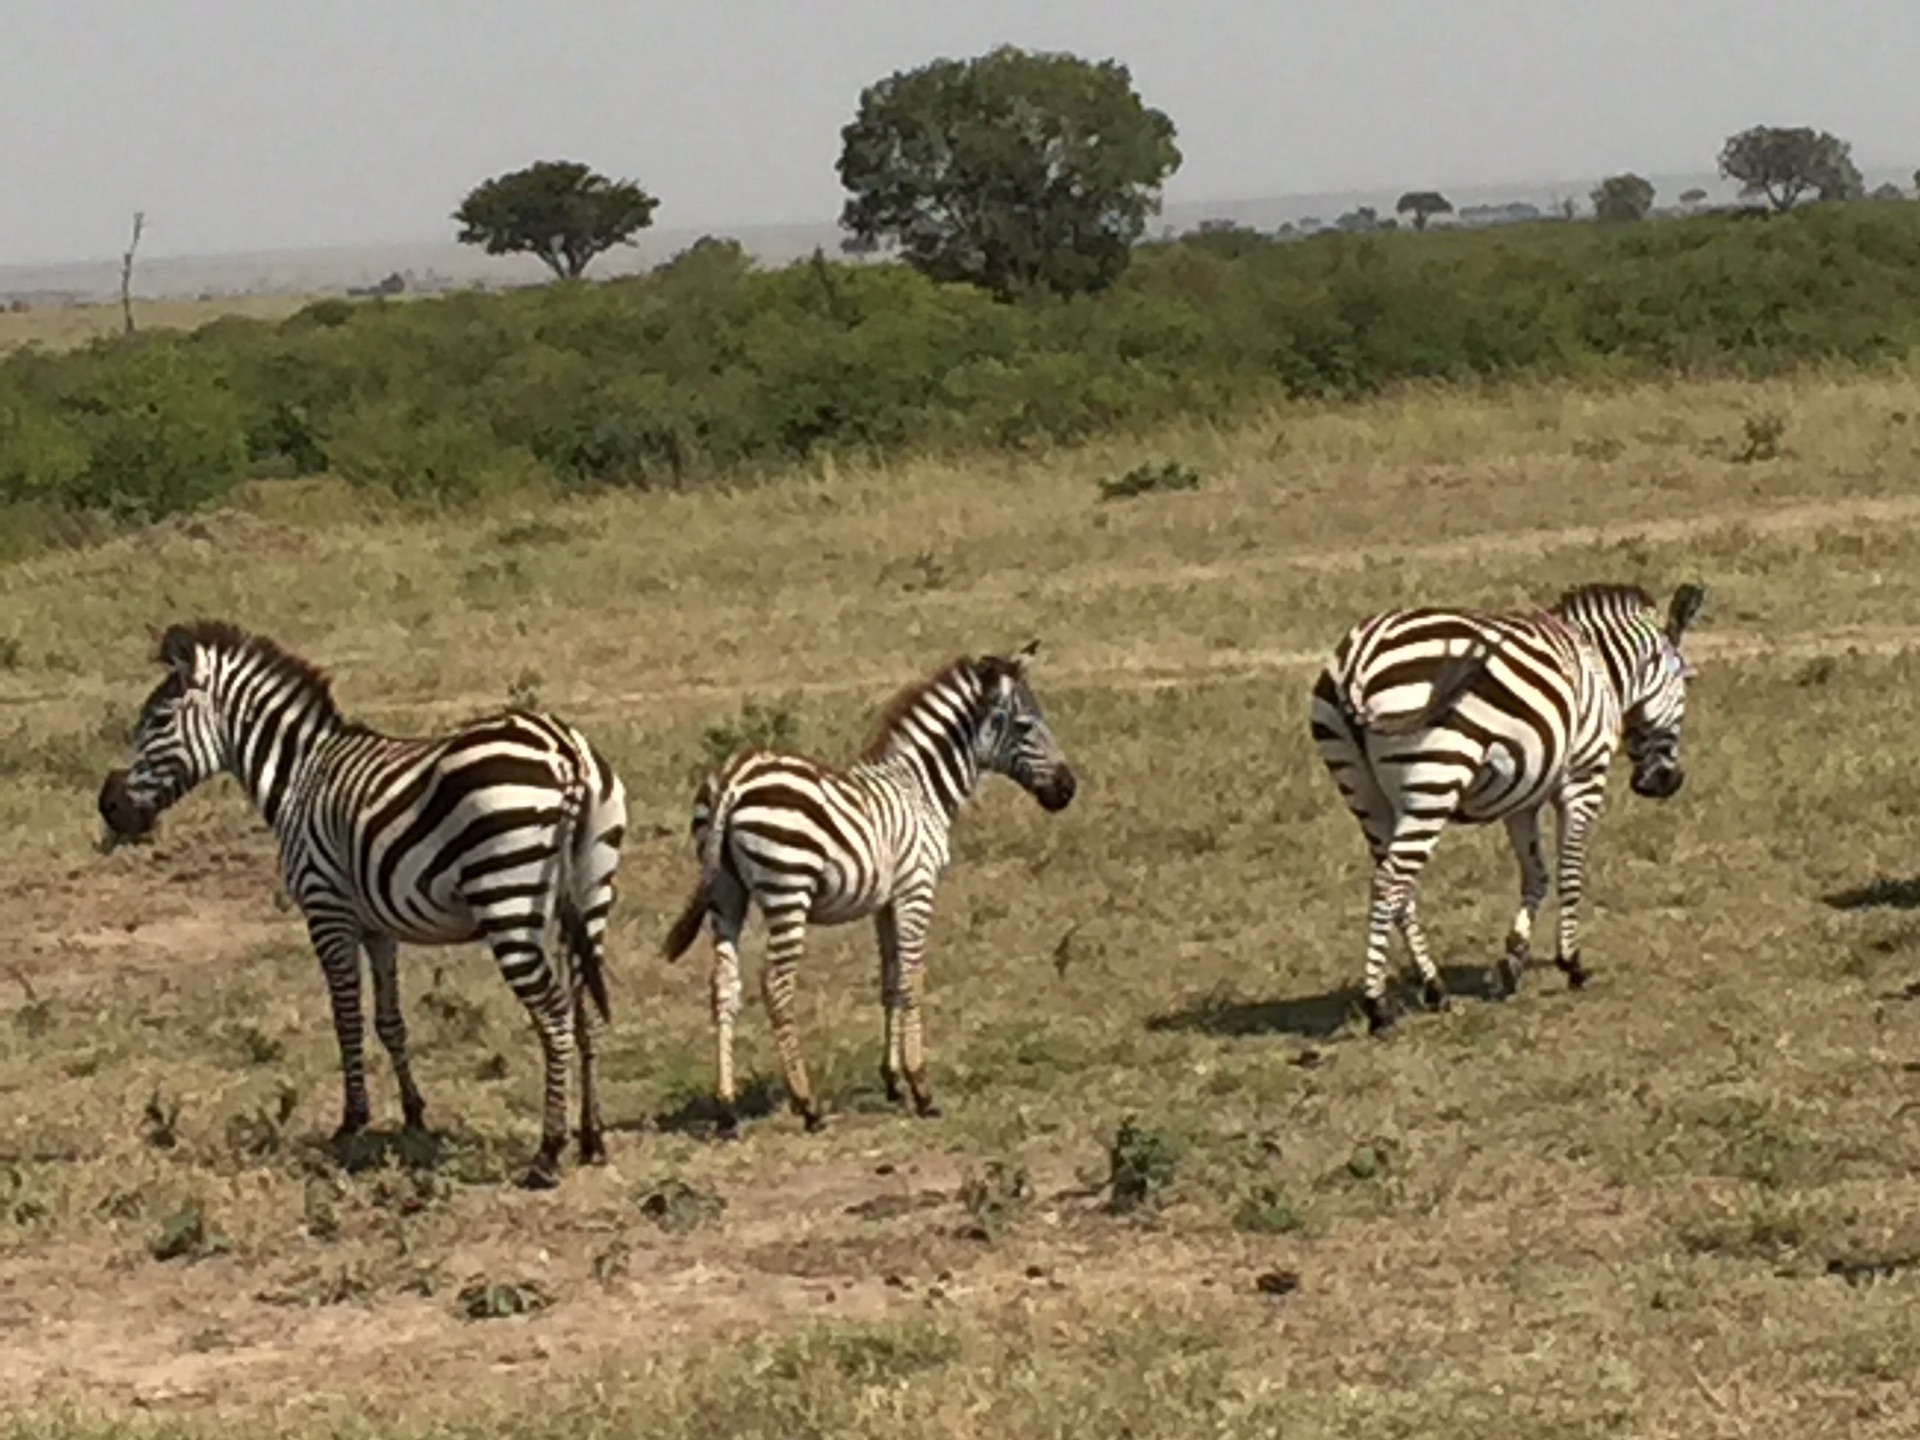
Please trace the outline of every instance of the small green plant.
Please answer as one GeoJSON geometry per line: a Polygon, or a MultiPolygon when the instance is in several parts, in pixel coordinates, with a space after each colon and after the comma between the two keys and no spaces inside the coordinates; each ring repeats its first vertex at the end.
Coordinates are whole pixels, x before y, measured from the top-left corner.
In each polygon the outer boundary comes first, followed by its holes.
{"type": "Polygon", "coordinates": [[[1345,1165],[1346,1173],[1355,1180],[1366,1181],[1376,1178],[1385,1168],[1385,1159],[1380,1149],[1371,1144],[1361,1144],[1355,1148],[1345,1165]]]}
{"type": "Polygon", "coordinates": [[[446,984],[444,970],[436,966],[429,990],[421,997],[420,1006],[436,1021],[437,1040],[458,1045],[467,1045],[479,1040],[486,1030],[487,1016],[483,1006],[446,984]]]}
{"type": "Polygon", "coordinates": [[[250,1065],[261,1066],[276,1063],[284,1057],[285,1049],[283,1042],[267,1034],[252,1024],[243,1024],[235,1028],[234,1037],[244,1061],[250,1065]]]}
{"type": "Polygon", "coordinates": [[[1177,1162],[1177,1152],[1172,1142],[1158,1132],[1140,1127],[1130,1117],[1123,1121],[1109,1147],[1108,1199],[1105,1206],[1110,1213],[1123,1214],[1157,1209],[1172,1182],[1177,1162]]]}
{"type": "Polygon", "coordinates": [[[1005,1233],[1034,1199],[1034,1188],[1026,1168],[1015,1163],[996,1160],[988,1162],[980,1171],[968,1174],[960,1187],[959,1198],[971,1221],[965,1232],[969,1238],[990,1242],[1005,1233]]]}
{"type": "Polygon", "coordinates": [[[743,704],[734,722],[707,727],[702,736],[703,762],[697,774],[702,775],[721,765],[738,751],[748,748],[779,750],[794,748],[800,729],[798,717],[787,704],[763,705],[750,699],[743,704]]]}
{"type": "Polygon", "coordinates": [[[18,636],[0,635],[0,670],[16,670],[21,666],[24,656],[24,647],[18,636]]]}
{"type": "Polygon", "coordinates": [[[544,679],[539,672],[529,667],[521,670],[508,687],[507,698],[510,706],[521,710],[537,710],[541,704],[539,687],[544,679]]]}
{"type": "Polygon", "coordinates": [[[635,1196],[639,1211],[662,1229],[674,1233],[685,1233],[707,1224],[717,1223],[728,1203],[717,1193],[700,1189],[676,1177],[670,1177],[635,1196]]]}
{"type": "Polygon", "coordinates": [[[1099,485],[1101,499],[1107,501],[1131,498],[1147,494],[1192,491],[1199,489],[1202,482],[1201,474],[1191,467],[1172,460],[1157,465],[1141,464],[1119,477],[1102,480],[1099,485]]]}
{"type": "Polygon", "coordinates": [[[176,1212],[165,1221],[149,1248],[154,1259],[163,1262],[184,1258],[200,1259],[223,1252],[230,1247],[230,1242],[224,1234],[209,1224],[199,1205],[189,1204],[176,1212]]]}
{"type": "Polygon", "coordinates": [[[1603,463],[1617,459],[1624,452],[1625,444],[1618,437],[1610,435],[1576,436],[1571,443],[1572,453],[1578,458],[1603,463]]]}
{"type": "Polygon", "coordinates": [[[1234,1221],[1235,1227],[1244,1232],[1258,1234],[1281,1234],[1295,1232],[1305,1224],[1304,1217],[1295,1203],[1283,1188],[1274,1183],[1260,1183],[1243,1197],[1236,1211],[1234,1221]]]}
{"type": "Polygon", "coordinates": [[[26,1226],[49,1217],[51,1209],[46,1202],[31,1193],[27,1178],[18,1166],[8,1163],[0,1163],[0,1215],[18,1226],[26,1226]]]}
{"type": "Polygon", "coordinates": [[[16,966],[10,966],[9,971],[23,993],[23,1003],[13,1017],[15,1026],[30,1039],[40,1038],[51,1028],[52,1012],[46,1001],[39,996],[27,976],[16,966]]]}
{"type": "Polygon", "coordinates": [[[1767,410],[1745,417],[1743,428],[1743,438],[1733,451],[1731,457],[1735,463],[1747,464],[1776,460],[1785,453],[1782,444],[1787,428],[1786,417],[1775,411],[1767,410]]]}
{"type": "Polygon", "coordinates": [[[507,1282],[491,1281],[483,1277],[475,1277],[457,1293],[455,1301],[456,1314],[470,1321],[505,1318],[535,1313],[550,1306],[553,1298],[536,1282],[523,1280],[507,1282]]]}
{"type": "Polygon", "coordinates": [[[264,1106],[229,1117],[226,1136],[229,1148],[242,1157],[258,1159],[278,1154],[283,1148],[285,1127],[298,1105],[299,1093],[294,1087],[281,1082],[272,1108],[264,1106]]]}

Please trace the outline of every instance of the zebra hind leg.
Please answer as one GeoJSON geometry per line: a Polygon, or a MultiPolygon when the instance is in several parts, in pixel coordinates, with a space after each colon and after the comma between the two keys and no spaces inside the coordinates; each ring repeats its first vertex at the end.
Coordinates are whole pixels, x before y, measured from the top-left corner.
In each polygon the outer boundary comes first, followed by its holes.
{"type": "Polygon", "coordinates": [[[793,1014],[794,978],[805,947],[806,910],[803,905],[770,910],[766,914],[769,935],[767,959],[762,978],[763,996],[785,1072],[791,1106],[810,1134],[824,1127],[824,1118],[813,1091],[801,1051],[793,1014]]]}
{"type": "Polygon", "coordinates": [[[1521,899],[1507,937],[1503,953],[1497,964],[1492,992],[1496,998],[1505,999],[1517,993],[1524,973],[1530,962],[1531,938],[1534,923],[1548,890],[1548,871],[1541,844],[1539,811],[1510,815],[1506,822],[1509,838],[1521,871],[1521,899]]]}
{"type": "Polygon", "coordinates": [[[1450,998],[1443,979],[1433,959],[1417,915],[1417,901],[1410,891],[1398,917],[1399,927],[1406,939],[1421,981],[1421,997],[1424,1008],[1431,1012],[1444,1012],[1450,1009],[1450,998]]]}
{"type": "Polygon", "coordinates": [[[580,1161],[584,1164],[604,1164],[607,1159],[603,1121],[597,1087],[596,1034],[597,1017],[586,1002],[583,994],[576,993],[573,1005],[575,1037],[578,1050],[581,1090],[579,1113],[580,1117],[578,1140],[580,1161]]]}

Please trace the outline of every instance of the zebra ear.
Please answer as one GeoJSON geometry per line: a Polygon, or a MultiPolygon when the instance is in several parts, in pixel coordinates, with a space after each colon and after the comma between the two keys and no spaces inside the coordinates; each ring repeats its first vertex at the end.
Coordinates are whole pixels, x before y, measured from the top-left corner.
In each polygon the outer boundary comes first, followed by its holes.
{"type": "Polygon", "coordinates": [[[1675,592],[1670,607],[1666,630],[1669,639],[1676,647],[1680,645],[1685,632],[1697,616],[1703,605],[1706,591],[1699,583],[1688,583],[1680,586],[1675,592]]]}
{"type": "Polygon", "coordinates": [[[1037,638],[1030,641],[1018,651],[1014,657],[1014,666],[1017,674],[1024,678],[1032,661],[1036,658],[1040,644],[1037,638]]]}
{"type": "Polygon", "coordinates": [[[160,636],[156,644],[155,661],[174,670],[190,680],[195,650],[195,640],[190,627],[180,624],[170,625],[160,636]]]}

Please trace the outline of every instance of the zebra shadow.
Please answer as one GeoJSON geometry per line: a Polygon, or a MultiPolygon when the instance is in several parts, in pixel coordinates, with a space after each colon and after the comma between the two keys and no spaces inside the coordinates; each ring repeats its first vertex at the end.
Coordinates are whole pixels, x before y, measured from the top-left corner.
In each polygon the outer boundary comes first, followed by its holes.
{"type": "MultiPolygon", "coordinates": [[[[1347,985],[1333,990],[1301,996],[1249,1001],[1214,992],[1181,1009],[1152,1017],[1146,1023],[1148,1031],[1197,1033],[1220,1037],[1241,1037],[1268,1034],[1286,1034],[1324,1040],[1337,1034],[1351,1022],[1364,1026],[1360,1004],[1362,991],[1358,985],[1347,985]]],[[[1487,1000],[1495,999],[1487,966],[1440,966],[1443,983],[1452,997],[1487,1000]]],[[[1419,1014],[1417,988],[1400,979],[1389,990],[1390,999],[1402,1014],[1419,1014]]]]}
{"type": "Polygon", "coordinates": [[[1898,879],[1883,876],[1863,885],[1830,893],[1822,897],[1823,904],[1836,910],[1853,911],[1881,908],[1904,910],[1920,909],[1920,878],[1898,879]]]}
{"type": "MultiPolygon", "coordinates": [[[[722,1114],[716,1097],[709,1092],[687,1094],[676,1104],[652,1117],[652,1127],[662,1132],[695,1135],[712,1134],[722,1114]]],[[[734,1115],[741,1121],[764,1119],[784,1107],[785,1089],[766,1076],[752,1075],[738,1086],[734,1115]]],[[[646,1121],[610,1124],[608,1128],[615,1131],[645,1129],[646,1121]]]]}

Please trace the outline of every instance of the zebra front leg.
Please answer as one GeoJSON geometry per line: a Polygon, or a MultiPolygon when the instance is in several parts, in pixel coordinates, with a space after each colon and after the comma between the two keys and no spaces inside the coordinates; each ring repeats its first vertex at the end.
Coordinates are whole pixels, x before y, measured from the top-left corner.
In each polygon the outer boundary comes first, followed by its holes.
{"type": "Polygon", "coordinates": [[[881,1073],[887,1101],[898,1105],[906,1098],[901,1083],[904,1066],[901,1051],[901,1030],[898,1022],[901,1005],[901,979],[898,940],[894,907],[890,904],[876,911],[874,919],[880,962],[880,989],[883,1012],[883,1055],[881,1073]]]}
{"type": "Polygon", "coordinates": [[[1583,889],[1585,860],[1592,826],[1602,805],[1603,793],[1599,786],[1568,799],[1560,808],[1558,844],[1558,947],[1555,963],[1573,989],[1584,988],[1591,974],[1581,963],[1578,941],[1578,923],[1583,889]]]}
{"type": "Polygon", "coordinates": [[[793,996],[796,970],[803,955],[807,912],[804,904],[765,912],[769,933],[767,962],[763,974],[763,995],[785,1073],[791,1104],[809,1132],[817,1132],[825,1124],[806,1070],[793,1017],[793,996]]]}
{"type": "Polygon", "coordinates": [[[931,915],[931,893],[915,893],[901,898],[894,906],[899,979],[897,999],[900,1015],[895,1029],[899,1039],[902,1070],[917,1114],[924,1118],[936,1118],[941,1114],[928,1085],[923,1044],[921,992],[924,974],[923,957],[931,915]]]}
{"type": "Polygon", "coordinates": [[[325,977],[340,1057],[343,1086],[342,1118],[334,1137],[336,1142],[347,1140],[365,1130],[371,1119],[364,1065],[364,1025],[361,1006],[360,940],[357,931],[337,922],[310,920],[309,933],[325,977]]]}
{"type": "Polygon", "coordinates": [[[597,1088],[597,1069],[596,1056],[598,1016],[587,1002],[583,991],[577,983],[573,1006],[574,1035],[578,1051],[581,1090],[579,1114],[580,1122],[578,1138],[580,1159],[583,1164],[604,1164],[607,1158],[603,1120],[597,1088]]]}
{"type": "Polygon", "coordinates": [[[372,976],[375,1002],[375,1030],[389,1057],[400,1094],[405,1127],[416,1132],[423,1129],[425,1104],[411,1073],[407,1042],[407,1033],[400,1002],[397,975],[397,941],[389,936],[368,936],[364,943],[372,976]]]}
{"type": "Polygon", "coordinates": [[[1522,976],[1530,961],[1532,928],[1548,891],[1548,871],[1541,844],[1539,809],[1507,816],[1506,827],[1521,873],[1521,900],[1505,943],[1504,952],[1497,966],[1493,991],[1497,998],[1508,998],[1518,991],[1522,976]]]}

